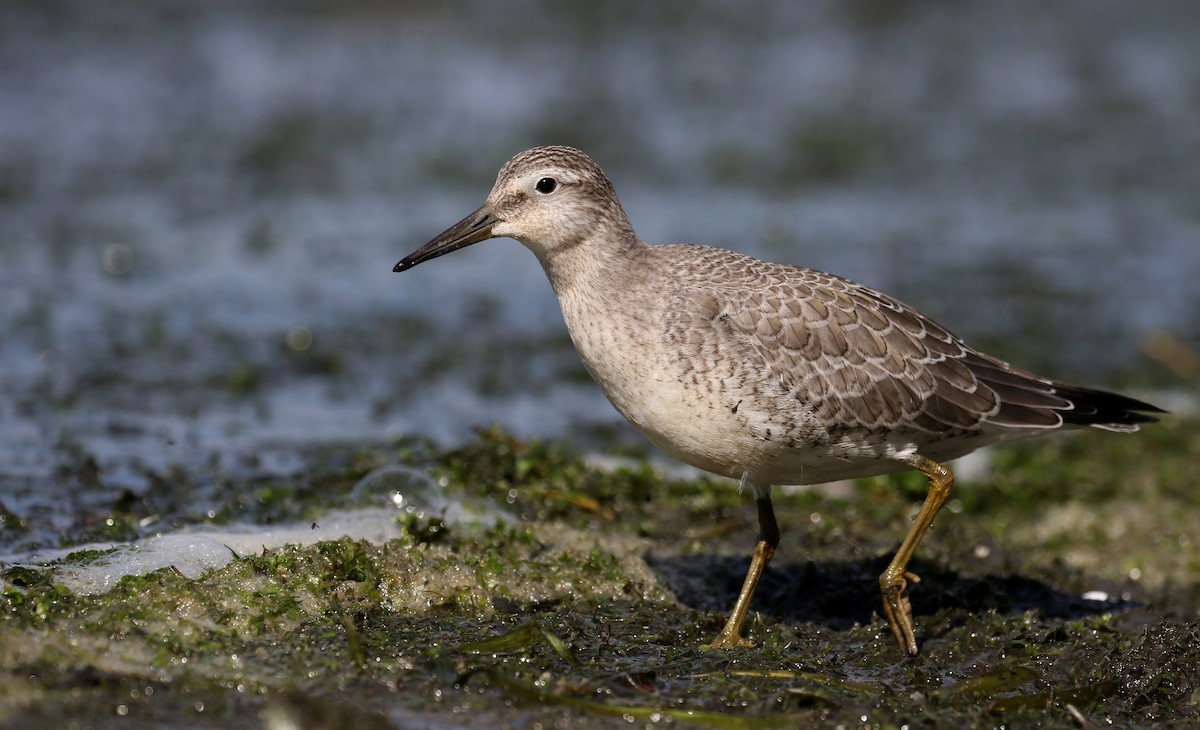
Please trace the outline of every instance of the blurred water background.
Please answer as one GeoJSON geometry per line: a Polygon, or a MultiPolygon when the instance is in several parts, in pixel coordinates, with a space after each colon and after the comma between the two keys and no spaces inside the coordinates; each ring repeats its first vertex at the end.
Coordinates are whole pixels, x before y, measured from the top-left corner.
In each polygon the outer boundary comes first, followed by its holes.
{"type": "Polygon", "coordinates": [[[481,203],[503,161],[528,146],[556,143],[580,146],[605,166],[641,236],[650,242],[696,241],[838,273],[897,295],[996,355],[1080,383],[1127,389],[1171,387],[1188,379],[1200,318],[1200,3],[913,2],[392,3],[364,2],[5,2],[0,17],[0,502],[32,527],[0,541],[46,544],[78,515],[109,509],[117,494],[139,495],[172,469],[197,485],[304,469],[314,445],[421,435],[450,445],[470,437],[471,427],[497,423],[521,437],[567,438],[588,449],[641,443],[582,372],[537,261],[513,240],[492,241],[398,276],[394,262],[481,203]]]}

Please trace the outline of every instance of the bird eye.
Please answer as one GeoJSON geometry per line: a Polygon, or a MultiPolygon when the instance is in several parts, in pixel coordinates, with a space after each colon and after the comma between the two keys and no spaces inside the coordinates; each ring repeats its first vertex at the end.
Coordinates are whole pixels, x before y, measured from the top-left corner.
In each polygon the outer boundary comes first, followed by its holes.
{"type": "Polygon", "coordinates": [[[545,177],[538,180],[535,186],[535,188],[539,193],[548,194],[552,192],[557,188],[558,184],[555,179],[549,177],[545,177]]]}

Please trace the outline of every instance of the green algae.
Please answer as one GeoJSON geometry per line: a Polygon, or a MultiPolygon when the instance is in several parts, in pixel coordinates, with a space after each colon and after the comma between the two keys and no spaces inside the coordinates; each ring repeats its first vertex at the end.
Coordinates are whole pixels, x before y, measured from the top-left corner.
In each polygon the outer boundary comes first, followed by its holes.
{"type": "MultiPolygon", "coordinates": [[[[664,479],[644,460],[617,468],[597,468],[559,443],[524,443],[494,429],[449,452],[412,440],[389,447],[327,446],[321,454],[327,468],[268,485],[241,484],[250,499],[222,515],[255,521],[304,515],[352,502],[353,485],[380,465],[397,462],[428,471],[446,495],[485,502],[508,518],[486,523],[448,523],[441,514],[396,512],[405,538],[380,545],[343,538],[237,556],[227,566],[190,579],[170,568],[123,578],[106,594],[78,596],[54,581],[54,568],[9,567],[0,592],[0,720],[17,725],[55,724],[100,713],[197,726],[256,727],[266,717],[319,717],[377,727],[400,726],[415,717],[436,726],[658,726],[744,728],[789,725],[925,726],[1130,724],[1189,725],[1200,720],[1200,557],[1187,536],[1196,516],[1190,470],[1200,446],[1194,421],[1171,419],[1134,437],[1086,433],[997,449],[987,479],[957,485],[955,508],[941,515],[913,564],[923,581],[911,589],[922,656],[902,659],[878,610],[877,578],[922,494],[920,482],[902,474],[827,490],[780,490],[776,501],[785,540],[761,587],[747,631],[758,647],[733,651],[705,650],[737,589],[755,531],[747,498],[726,481],[664,479]],[[1146,541],[1151,532],[1174,540],[1146,541]]],[[[103,561],[104,550],[71,553],[63,563],[103,561]]]]}

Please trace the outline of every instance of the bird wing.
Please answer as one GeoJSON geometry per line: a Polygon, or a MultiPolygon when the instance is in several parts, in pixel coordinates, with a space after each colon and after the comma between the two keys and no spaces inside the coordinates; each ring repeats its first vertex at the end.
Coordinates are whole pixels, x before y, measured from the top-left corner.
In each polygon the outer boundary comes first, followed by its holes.
{"type": "Polygon", "coordinates": [[[979,430],[984,424],[1023,429],[1053,428],[1064,424],[1060,411],[1073,409],[1073,403],[1056,392],[1056,384],[974,351],[946,329],[894,298],[844,279],[812,270],[753,262],[764,269],[754,272],[757,284],[681,291],[673,306],[678,325],[687,318],[693,339],[726,352],[727,359],[752,359],[759,387],[777,387],[810,407],[823,426],[883,430],[916,430],[934,434],[979,430]],[[698,328],[706,331],[702,338],[694,334],[698,328]]]}

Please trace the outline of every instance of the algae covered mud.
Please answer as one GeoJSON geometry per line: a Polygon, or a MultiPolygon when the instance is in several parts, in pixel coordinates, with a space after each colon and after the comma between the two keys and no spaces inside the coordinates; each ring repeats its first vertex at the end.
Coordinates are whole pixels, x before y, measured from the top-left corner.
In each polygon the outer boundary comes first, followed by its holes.
{"type": "MultiPolygon", "coordinates": [[[[1011,447],[997,455],[997,475],[964,486],[914,568],[927,579],[913,591],[914,609],[929,637],[920,658],[898,661],[890,631],[878,615],[877,577],[924,486],[906,477],[862,481],[839,495],[807,490],[779,496],[777,508],[788,531],[777,562],[762,586],[750,632],[758,647],[731,651],[704,650],[739,585],[751,521],[742,498],[723,481],[665,479],[645,462],[595,466],[556,446],[523,443],[494,430],[455,450],[441,451],[416,442],[328,452],[317,495],[303,479],[258,488],[244,517],[271,530],[289,523],[284,545],[254,548],[254,538],[231,539],[223,566],[196,572],[173,565],[122,578],[98,591],[85,575],[139,559],[137,547],[82,548],[46,566],[9,566],[4,573],[1,711],[12,727],[147,725],[177,727],[686,727],[741,728],[791,726],[1189,726],[1200,720],[1200,551],[1195,543],[1193,468],[1200,441],[1196,422],[1172,421],[1127,448],[1099,435],[1011,447]],[[304,535],[367,523],[366,538],[304,539],[304,535]],[[270,498],[307,494],[304,522],[270,498]]],[[[137,522],[152,508],[139,501],[114,518],[137,522]]]]}
{"type": "Polygon", "coordinates": [[[658,3],[628,11],[576,4],[477,5],[163,2],[137,6],[65,1],[0,4],[0,561],[0,726],[258,727],[266,723],[395,727],[702,725],[1083,724],[1195,723],[1197,589],[1195,392],[1200,268],[1197,5],[1121,6],[1084,2],[958,6],[762,2],[746,9],[658,3]],[[547,141],[587,148],[605,165],[648,241],[700,239],[765,258],[822,268],[898,294],[986,349],[1039,372],[1139,395],[1181,414],[1131,439],[1073,438],[993,452],[990,467],[967,474],[923,547],[913,599],[928,642],[921,660],[897,663],[874,613],[880,560],[894,549],[923,487],[901,478],[779,496],[784,542],[755,605],[757,651],[703,652],[735,590],[754,531],[746,495],[656,461],[585,377],[537,264],[516,242],[498,242],[410,282],[391,274],[395,260],[473,203],[511,153],[547,141]]]}

